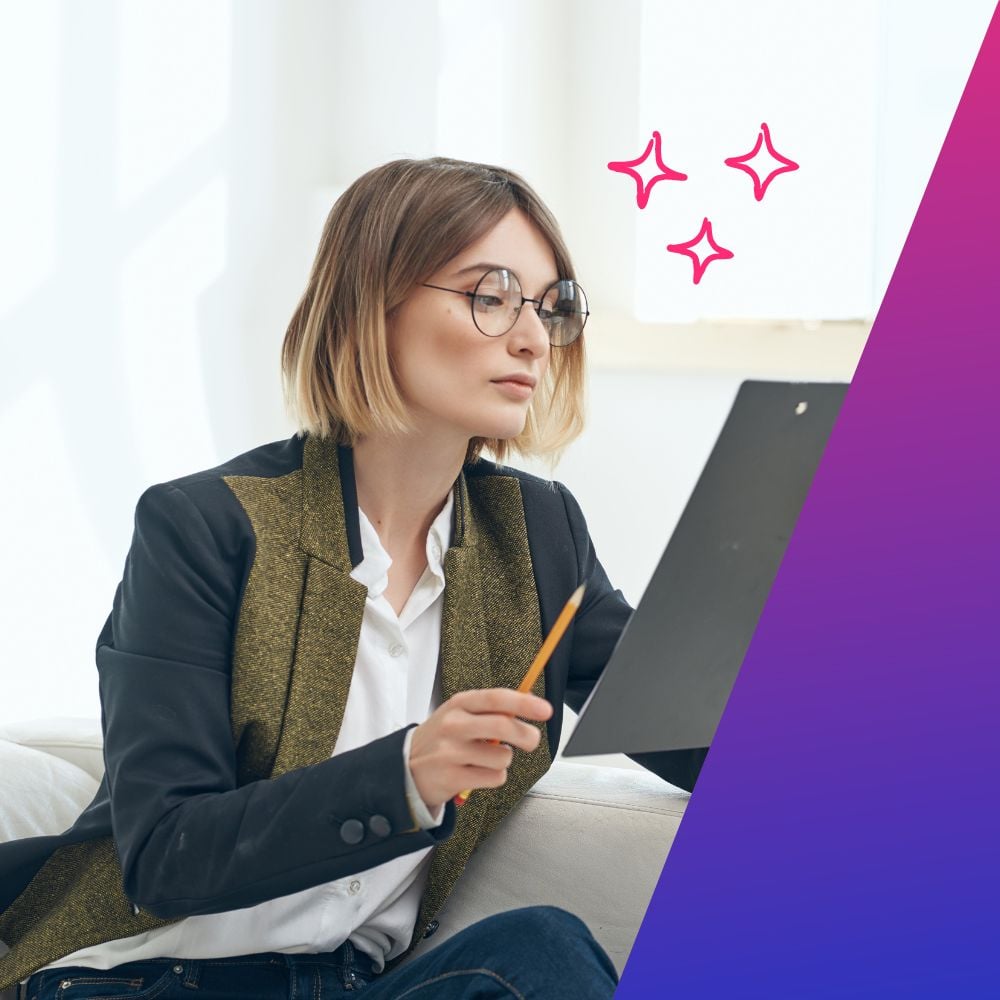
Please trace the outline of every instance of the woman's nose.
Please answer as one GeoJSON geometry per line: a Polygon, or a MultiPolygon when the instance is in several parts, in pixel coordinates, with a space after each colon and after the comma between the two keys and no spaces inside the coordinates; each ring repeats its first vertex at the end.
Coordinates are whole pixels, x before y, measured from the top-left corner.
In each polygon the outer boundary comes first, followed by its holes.
{"type": "Polygon", "coordinates": [[[525,301],[514,325],[508,333],[512,351],[520,351],[529,346],[535,356],[542,356],[548,353],[550,345],[548,333],[534,308],[525,301]]]}

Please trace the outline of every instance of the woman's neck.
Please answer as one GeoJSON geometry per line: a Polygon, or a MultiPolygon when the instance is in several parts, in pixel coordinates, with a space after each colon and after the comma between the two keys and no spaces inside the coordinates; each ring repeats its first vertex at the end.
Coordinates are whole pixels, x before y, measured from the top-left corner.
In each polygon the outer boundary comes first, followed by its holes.
{"type": "Polygon", "coordinates": [[[353,451],[355,479],[359,506],[377,531],[384,547],[390,552],[405,552],[416,546],[422,547],[431,524],[441,511],[463,466],[468,442],[446,449],[415,436],[367,436],[356,442],[353,451]]]}

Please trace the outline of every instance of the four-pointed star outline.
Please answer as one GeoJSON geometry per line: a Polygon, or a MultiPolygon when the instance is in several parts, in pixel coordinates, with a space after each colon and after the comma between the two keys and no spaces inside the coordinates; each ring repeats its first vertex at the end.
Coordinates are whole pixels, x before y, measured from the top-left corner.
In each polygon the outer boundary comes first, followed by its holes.
{"type": "Polygon", "coordinates": [[[773,146],[767,124],[762,122],[754,148],[743,156],[727,158],[724,162],[728,166],[742,170],[751,176],[754,183],[754,196],[757,201],[761,201],[769,185],[779,174],[799,169],[799,164],[777,152],[773,146]],[[782,164],[772,169],[762,180],[760,175],[751,162],[759,156],[762,144],[766,146],[767,153],[773,162],[782,164]]]}
{"type": "Polygon", "coordinates": [[[690,257],[694,265],[693,283],[697,285],[700,281],[710,262],[717,260],[730,259],[734,257],[733,252],[719,245],[714,238],[711,222],[706,216],[696,237],[686,242],[677,244],[668,244],[666,248],[668,252],[682,254],[690,257]],[[711,247],[714,252],[703,257],[694,249],[704,238],[711,247]]]}
{"type": "Polygon", "coordinates": [[[682,181],[687,179],[687,175],[672,169],[665,164],[662,157],[662,144],[660,131],[653,131],[652,136],[642,155],[631,161],[613,161],[608,163],[608,169],[630,175],[635,180],[637,188],[636,199],[639,208],[644,209],[647,205],[652,187],[661,180],[673,180],[682,181]],[[656,165],[660,172],[646,181],[636,168],[644,164],[649,157],[652,150],[654,153],[656,165]]]}

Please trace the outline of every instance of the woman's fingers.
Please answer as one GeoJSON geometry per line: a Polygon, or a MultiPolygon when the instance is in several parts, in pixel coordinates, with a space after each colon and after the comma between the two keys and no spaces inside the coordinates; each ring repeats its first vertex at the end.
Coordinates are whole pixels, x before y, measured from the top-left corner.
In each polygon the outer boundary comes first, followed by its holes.
{"type": "Polygon", "coordinates": [[[470,788],[498,787],[504,783],[513,757],[513,747],[529,753],[537,748],[541,737],[539,728],[521,719],[544,721],[551,716],[553,709],[548,702],[533,695],[507,689],[484,689],[460,692],[441,705],[425,722],[415,728],[410,747],[409,767],[416,786],[426,804],[432,809],[460,792],[470,788]]]}
{"type": "Polygon", "coordinates": [[[514,754],[512,749],[503,744],[496,744],[488,742],[477,742],[470,748],[466,755],[465,766],[473,766],[496,770],[508,768],[512,762],[514,754]]]}
{"type": "Polygon", "coordinates": [[[473,689],[456,694],[444,704],[453,704],[473,714],[502,714],[540,721],[548,720],[552,713],[552,706],[548,701],[532,694],[503,688],[497,689],[473,689]]]}
{"type": "Polygon", "coordinates": [[[466,713],[457,713],[452,716],[443,729],[443,735],[458,742],[472,742],[482,740],[509,744],[527,752],[534,751],[540,740],[540,730],[532,724],[504,715],[473,715],[466,713]]]}
{"type": "Polygon", "coordinates": [[[545,721],[552,715],[552,706],[546,700],[531,694],[505,689],[478,689],[459,693],[447,702],[464,711],[452,715],[451,720],[454,730],[461,738],[495,740],[508,743],[527,752],[534,750],[540,741],[540,730],[522,719],[545,721]]]}
{"type": "Polygon", "coordinates": [[[508,774],[507,769],[495,769],[470,766],[464,768],[457,783],[462,786],[455,794],[466,789],[481,788],[498,788],[505,784],[508,774]]]}

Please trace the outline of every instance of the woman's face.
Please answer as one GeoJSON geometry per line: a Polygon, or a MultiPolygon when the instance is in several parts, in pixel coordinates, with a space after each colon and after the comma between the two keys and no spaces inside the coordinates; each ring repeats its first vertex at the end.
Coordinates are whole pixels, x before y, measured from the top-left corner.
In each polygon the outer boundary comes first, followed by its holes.
{"type": "MultiPolygon", "coordinates": [[[[521,433],[533,394],[499,383],[506,376],[517,374],[530,377],[540,384],[548,366],[550,346],[548,336],[531,303],[524,304],[513,327],[503,336],[487,337],[474,325],[469,297],[420,285],[395,312],[388,324],[389,351],[402,394],[409,407],[418,433],[467,443],[471,437],[506,439],[521,433]]],[[[515,272],[524,296],[536,299],[559,277],[553,252],[544,237],[521,211],[514,208],[488,233],[427,279],[428,283],[471,293],[484,273],[498,266],[515,272]]]]}

